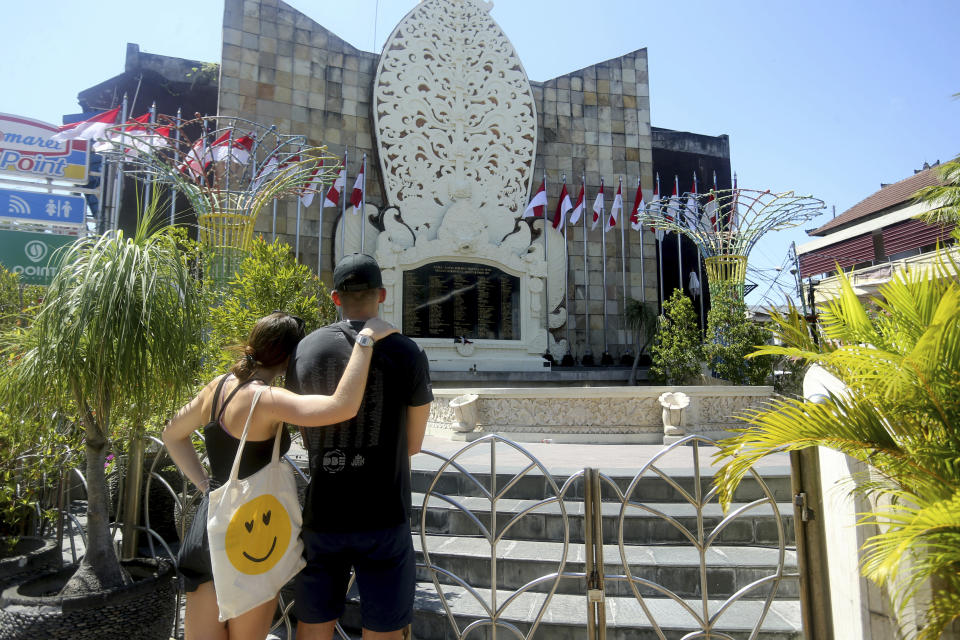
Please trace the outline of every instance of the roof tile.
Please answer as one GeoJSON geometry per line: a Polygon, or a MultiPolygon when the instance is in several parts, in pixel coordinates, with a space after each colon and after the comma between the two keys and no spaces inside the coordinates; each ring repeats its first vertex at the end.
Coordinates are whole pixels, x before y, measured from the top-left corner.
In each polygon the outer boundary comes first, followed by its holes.
{"type": "Polygon", "coordinates": [[[878,212],[910,200],[917,191],[925,187],[940,184],[937,170],[940,166],[935,166],[919,172],[910,177],[895,183],[887,185],[820,227],[811,232],[810,235],[820,236],[839,227],[844,226],[878,212]]]}

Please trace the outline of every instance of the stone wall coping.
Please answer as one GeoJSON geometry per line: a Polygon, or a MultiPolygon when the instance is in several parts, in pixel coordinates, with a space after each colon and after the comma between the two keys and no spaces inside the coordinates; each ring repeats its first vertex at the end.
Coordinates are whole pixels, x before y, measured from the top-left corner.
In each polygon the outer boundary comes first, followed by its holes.
{"type": "Polygon", "coordinates": [[[760,398],[770,397],[775,393],[772,386],[740,386],[698,385],[696,386],[626,386],[604,387],[529,387],[495,388],[470,387],[460,388],[442,388],[433,390],[434,397],[446,399],[466,394],[478,394],[481,400],[485,398],[599,398],[603,397],[618,398],[656,398],[665,392],[682,392],[692,397],[734,397],[754,396],[760,398]]]}

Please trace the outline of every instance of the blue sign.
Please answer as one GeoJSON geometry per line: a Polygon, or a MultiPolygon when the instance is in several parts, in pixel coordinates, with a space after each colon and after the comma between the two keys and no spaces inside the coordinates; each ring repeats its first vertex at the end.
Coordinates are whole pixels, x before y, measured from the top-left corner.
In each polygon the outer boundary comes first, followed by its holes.
{"type": "Polygon", "coordinates": [[[5,218],[49,224],[82,224],[85,220],[85,199],[81,196],[61,195],[57,194],[0,189],[0,218],[5,218]]]}

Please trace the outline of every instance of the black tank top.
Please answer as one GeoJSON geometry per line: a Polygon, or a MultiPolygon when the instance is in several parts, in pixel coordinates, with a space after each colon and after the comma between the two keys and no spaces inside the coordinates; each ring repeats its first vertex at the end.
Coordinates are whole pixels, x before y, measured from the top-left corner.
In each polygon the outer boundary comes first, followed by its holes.
{"type": "MultiPolygon", "coordinates": [[[[217,413],[217,406],[220,394],[225,382],[232,374],[227,374],[222,379],[216,390],[212,404],[210,420],[204,427],[204,437],[213,483],[218,486],[227,482],[240,441],[229,433],[222,425],[222,418],[226,406],[240,388],[253,380],[240,383],[226,399],[217,413]]],[[[239,469],[239,478],[245,478],[260,470],[271,461],[274,437],[264,440],[247,440],[241,458],[239,469]]],[[[280,455],[286,454],[291,445],[291,437],[283,424],[280,447],[280,455]]]]}

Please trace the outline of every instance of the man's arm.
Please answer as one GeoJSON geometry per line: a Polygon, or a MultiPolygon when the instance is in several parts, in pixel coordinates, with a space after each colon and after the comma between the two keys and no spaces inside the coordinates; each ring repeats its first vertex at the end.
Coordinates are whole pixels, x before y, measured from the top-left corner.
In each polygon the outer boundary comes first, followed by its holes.
{"type": "Polygon", "coordinates": [[[408,455],[411,456],[421,451],[423,441],[428,417],[430,411],[431,403],[417,406],[408,406],[406,410],[406,424],[408,447],[408,455]]]}

